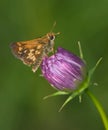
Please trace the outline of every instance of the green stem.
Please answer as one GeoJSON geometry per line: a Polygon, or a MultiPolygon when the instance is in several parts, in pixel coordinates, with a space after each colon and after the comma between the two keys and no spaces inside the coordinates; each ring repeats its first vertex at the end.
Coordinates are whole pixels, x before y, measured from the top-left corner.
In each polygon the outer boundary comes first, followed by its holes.
{"type": "Polygon", "coordinates": [[[105,129],[106,130],[108,130],[108,119],[105,113],[105,111],[104,111],[102,106],[93,94],[88,90],[86,92],[89,97],[90,97],[98,111],[100,115],[104,125],[105,129]]]}

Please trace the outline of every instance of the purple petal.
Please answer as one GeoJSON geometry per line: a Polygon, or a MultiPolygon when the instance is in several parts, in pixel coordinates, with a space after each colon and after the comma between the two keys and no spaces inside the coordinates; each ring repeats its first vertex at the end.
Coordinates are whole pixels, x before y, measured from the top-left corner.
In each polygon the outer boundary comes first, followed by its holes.
{"type": "Polygon", "coordinates": [[[50,57],[44,58],[41,65],[42,72],[44,76],[48,81],[48,82],[54,86],[54,88],[61,90],[72,90],[76,89],[79,84],[84,80],[85,76],[85,71],[86,67],[85,64],[80,58],[73,54],[62,48],[58,48],[57,52],[55,53],[57,54],[55,54],[50,57]]]}

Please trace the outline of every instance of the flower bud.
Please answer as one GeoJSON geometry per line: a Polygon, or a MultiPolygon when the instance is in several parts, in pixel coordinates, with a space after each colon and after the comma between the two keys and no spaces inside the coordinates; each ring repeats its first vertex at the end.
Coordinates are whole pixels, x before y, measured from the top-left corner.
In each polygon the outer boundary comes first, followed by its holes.
{"type": "Polygon", "coordinates": [[[53,87],[61,91],[72,91],[77,89],[84,80],[86,76],[86,65],[85,65],[84,61],[74,54],[62,48],[58,48],[56,53],[53,55],[49,57],[45,57],[42,62],[41,67],[42,73],[43,75],[53,87]]]}

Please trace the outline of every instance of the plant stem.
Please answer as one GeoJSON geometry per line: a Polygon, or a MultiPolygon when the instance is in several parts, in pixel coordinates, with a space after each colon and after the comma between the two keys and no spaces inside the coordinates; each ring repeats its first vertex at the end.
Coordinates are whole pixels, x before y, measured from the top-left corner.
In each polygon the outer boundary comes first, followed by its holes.
{"type": "Polygon", "coordinates": [[[105,129],[106,130],[108,130],[108,119],[105,113],[105,111],[104,111],[102,106],[93,94],[88,90],[86,92],[87,94],[93,102],[99,113],[103,122],[105,129]]]}

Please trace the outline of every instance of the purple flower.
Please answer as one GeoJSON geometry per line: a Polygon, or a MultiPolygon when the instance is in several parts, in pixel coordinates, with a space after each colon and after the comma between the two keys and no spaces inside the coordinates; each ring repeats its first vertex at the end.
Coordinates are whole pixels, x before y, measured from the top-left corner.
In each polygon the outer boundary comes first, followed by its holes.
{"type": "Polygon", "coordinates": [[[84,62],[84,61],[74,54],[73,54],[66,50],[62,48],[58,48],[57,52],[53,55],[49,57],[45,57],[42,62],[41,67],[43,76],[44,76],[53,87],[59,90],[66,91],[64,90],[72,91],[78,88],[85,78],[86,74],[86,66],[84,62]]]}

